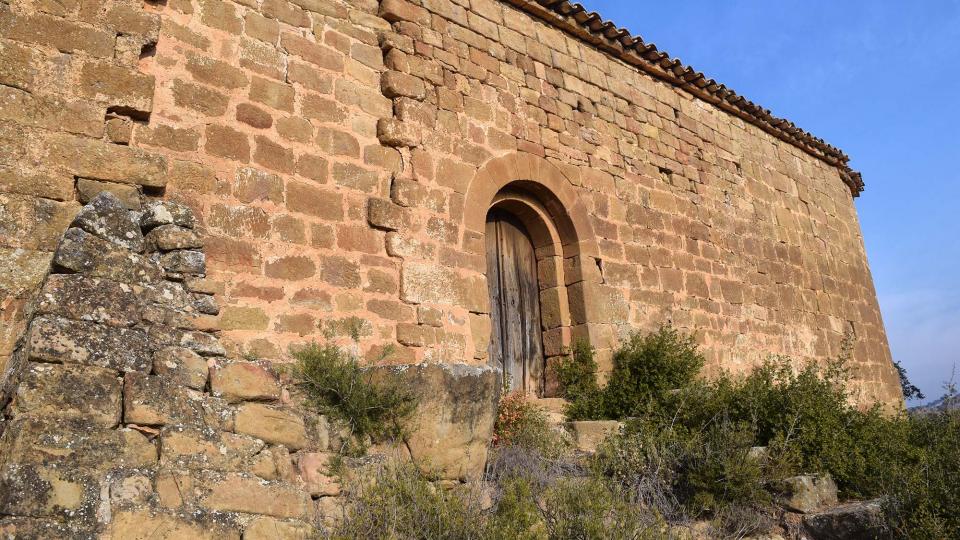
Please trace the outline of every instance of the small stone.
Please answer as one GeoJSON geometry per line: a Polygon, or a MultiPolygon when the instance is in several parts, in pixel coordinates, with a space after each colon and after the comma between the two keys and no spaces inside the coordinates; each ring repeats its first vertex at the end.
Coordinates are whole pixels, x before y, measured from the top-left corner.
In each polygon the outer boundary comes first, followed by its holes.
{"type": "Polygon", "coordinates": [[[206,360],[194,351],[181,347],[167,347],[154,354],[153,361],[153,371],[155,375],[167,377],[172,381],[196,390],[203,390],[207,382],[209,369],[206,360]]]}
{"type": "Polygon", "coordinates": [[[211,371],[211,390],[214,396],[222,397],[230,402],[235,402],[247,400],[275,400],[280,398],[280,387],[276,376],[268,369],[259,363],[255,362],[231,362],[217,365],[211,371]]]}
{"type": "Polygon", "coordinates": [[[331,475],[329,467],[331,458],[334,454],[308,452],[298,454],[297,463],[297,470],[311,496],[318,497],[340,495],[341,487],[337,478],[331,475]]]}
{"type": "Polygon", "coordinates": [[[144,248],[144,241],[140,228],[130,213],[117,196],[110,192],[104,190],[82,208],[75,218],[71,226],[80,228],[94,235],[136,252],[142,252],[144,248]]]}
{"type": "Polygon", "coordinates": [[[205,257],[204,253],[199,251],[177,250],[163,254],[160,258],[160,263],[166,271],[179,274],[185,274],[200,275],[206,273],[205,257]]]}
{"type": "Polygon", "coordinates": [[[220,313],[220,307],[213,295],[205,294],[192,294],[192,305],[199,313],[210,315],[216,315],[220,313]]]}
{"type": "Polygon", "coordinates": [[[187,207],[181,204],[170,201],[161,201],[149,205],[140,220],[140,226],[145,230],[149,230],[161,225],[171,224],[190,229],[194,228],[195,224],[195,218],[192,211],[187,207]]]}
{"type": "Polygon", "coordinates": [[[151,251],[166,251],[202,248],[202,242],[199,237],[193,230],[176,225],[170,224],[157,226],[153,229],[145,236],[146,248],[151,251]]]}

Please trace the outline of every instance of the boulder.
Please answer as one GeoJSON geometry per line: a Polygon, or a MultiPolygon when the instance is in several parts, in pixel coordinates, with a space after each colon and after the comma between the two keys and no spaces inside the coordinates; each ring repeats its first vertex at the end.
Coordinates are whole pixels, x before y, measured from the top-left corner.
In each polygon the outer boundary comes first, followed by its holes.
{"type": "Polygon", "coordinates": [[[803,520],[803,527],[812,540],[873,540],[892,537],[884,525],[882,505],[878,499],[873,501],[857,502],[842,505],[823,512],[805,516],[803,520]]]}
{"type": "Polygon", "coordinates": [[[395,379],[400,381],[403,386],[412,390],[419,400],[417,410],[407,427],[406,445],[414,462],[423,470],[438,475],[438,479],[467,481],[478,479],[482,474],[486,459],[488,446],[492,437],[501,385],[500,372],[490,367],[479,367],[460,364],[420,364],[408,365],[381,366],[370,368],[373,380],[395,379]]]}
{"type": "Polygon", "coordinates": [[[568,422],[566,425],[572,436],[578,450],[589,453],[595,453],[600,444],[608,437],[613,434],[619,433],[623,426],[623,424],[617,421],[608,421],[601,420],[597,421],[578,421],[568,422]]]}
{"type": "Polygon", "coordinates": [[[782,490],[783,494],[780,503],[786,509],[801,513],[811,513],[827,507],[834,506],[838,503],[837,486],[829,474],[821,475],[804,475],[788,478],[782,481],[782,490]]]}

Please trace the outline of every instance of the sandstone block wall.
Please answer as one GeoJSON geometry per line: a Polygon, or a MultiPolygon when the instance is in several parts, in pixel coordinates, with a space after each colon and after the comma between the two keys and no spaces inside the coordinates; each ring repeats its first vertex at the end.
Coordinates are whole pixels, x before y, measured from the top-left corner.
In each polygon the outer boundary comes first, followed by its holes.
{"type": "Polygon", "coordinates": [[[490,326],[481,218],[494,202],[525,208],[545,223],[538,252],[545,353],[555,357],[576,337],[588,337],[604,360],[618,339],[632,329],[651,329],[668,320],[697,334],[713,369],[747,370],[771,353],[818,361],[837,355],[845,335],[854,335],[858,400],[897,402],[900,398],[852,199],[839,167],[660,80],[517,8],[521,0],[171,0],[160,4],[103,0],[79,4],[10,0],[0,10],[0,138],[12,151],[0,155],[0,235],[4,305],[3,354],[13,349],[57,239],[85,199],[105,188],[136,205],[136,194],[177,200],[193,209],[206,247],[209,288],[222,306],[215,320],[229,356],[283,357],[289,345],[344,332],[353,316],[365,319],[363,351],[372,360],[388,343],[398,346],[387,362],[485,362],[490,326]]]}

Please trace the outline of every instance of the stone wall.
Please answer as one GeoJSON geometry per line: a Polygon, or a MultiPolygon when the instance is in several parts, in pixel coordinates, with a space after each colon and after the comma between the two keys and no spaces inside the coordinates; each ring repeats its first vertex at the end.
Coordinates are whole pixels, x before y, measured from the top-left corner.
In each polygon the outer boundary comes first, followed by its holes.
{"type": "Polygon", "coordinates": [[[858,400],[897,403],[900,397],[849,187],[837,166],[829,163],[499,0],[177,0],[143,5],[101,0],[79,4],[14,0],[1,4],[0,136],[8,147],[1,172],[4,316],[3,354],[12,350],[57,238],[88,195],[106,187],[129,201],[138,193],[179,201],[195,211],[206,248],[209,285],[223,309],[209,324],[219,327],[229,356],[283,357],[289,345],[341,332],[350,316],[365,319],[363,353],[374,359],[388,343],[398,346],[387,362],[485,362],[489,327],[482,218],[501,188],[519,187],[512,200],[545,220],[540,253],[545,352],[554,357],[576,337],[588,337],[606,365],[614,343],[631,329],[650,329],[668,320],[697,334],[713,370],[746,371],[771,353],[819,361],[839,354],[844,335],[854,335],[858,400]]]}

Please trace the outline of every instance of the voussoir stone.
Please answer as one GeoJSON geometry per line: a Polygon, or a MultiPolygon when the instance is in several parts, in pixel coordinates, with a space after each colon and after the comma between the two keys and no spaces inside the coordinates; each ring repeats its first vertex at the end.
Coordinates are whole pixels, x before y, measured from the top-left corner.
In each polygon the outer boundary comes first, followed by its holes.
{"type": "Polygon", "coordinates": [[[277,378],[267,367],[256,362],[225,362],[216,364],[210,371],[212,393],[232,402],[248,400],[275,400],[280,398],[280,388],[277,378]]]}
{"type": "Polygon", "coordinates": [[[136,252],[142,252],[144,248],[144,241],[141,229],[131,213],[114,194],[104,191],[99,194],[80,210],[71,226],[80,228],[94,235],[136,252]]]}
{"type": "Polygon", "coordinates": [[[170,201],[160,201],[151,204],[146,208],[140,219],[140,225],[144,230],[149,230],[162,225],[171,224],[190,229],[194,228],[195,224],[195,218],[193,212],[187,207],[181,204],[170,201]]]}
{"type": "Polygon", "coordinates": [[[152,350],[147,334],[139,329],[116,328],[89,322],[75,321],[53,316],[43,316],[35,319],[30,325],[28,358],[41,361],[81,364],[108,368],[119,371],[150,371],[152,350]]]}
{"type": "Polygon", "coordinates": [[[58,247],[54,257],[54,264],[61,268],[95,277],[100,277],[131,284],[153,284],[163,279],[163,270],[155,261],[91,234],[82,229],[73,227],[66,231],[58,247]]]}

